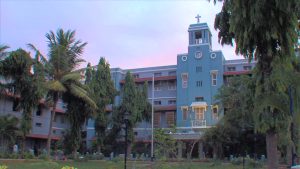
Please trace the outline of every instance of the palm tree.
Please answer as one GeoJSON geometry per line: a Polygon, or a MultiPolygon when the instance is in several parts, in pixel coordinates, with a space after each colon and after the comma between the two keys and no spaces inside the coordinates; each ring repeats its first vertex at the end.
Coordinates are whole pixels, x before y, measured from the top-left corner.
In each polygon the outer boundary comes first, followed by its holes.
{"type": "Polygon", "coordinates": [[[7,55],[9,53],[7,52],[6,51],[7,48],[8,50],[9,46],[4,45],[0,45],[0,60],[4,59],[7,55]]]}
{"type": "MultiPolygon", "coordinates": [[[[41,57],[45,63],[45,71],[47,80],[46,85],[47,90],[48,88],[48,97],[50,98],[52,106],[50,124],[48,134],[47,145],[47,149],[48,157],[50,157],[52,126],[58,100],[61,98],[63,93],[67,92],[71,94],[72,96],[77,97],[89,103],[92,107],[96,108],[96,106],[92,99],[91,100],[86,91],[80,84],[81,75],[77,72],[74,72],[75,68],[84,60],[80,58],[87,43],[83,43],[79,40],[75,40],[75,31],[68,30],[66,32],[62,29],[58,29],[56,34],[52,31],[46,34],[46,37],[48,41],[49,52],[47,61],[45,57],[41,57]]],[[[28,46],[37,52],[36,56],[44,56],[31,44],[28,46]]]]}
{"type": "Polygon", "coordinates": [[[19,106],[23,111],[21,123],[21,129],[23,138],[23,142],[22,151],[25,147],[25,139],[31,128],[31,123],[32,109],[36,106],[43,95],[43,91],[40,82],[42,79],[37,68],[39,67],[37,62],[34,61],[31,57],[26,51],[22,49],[18,49],[18,50],[10,52],[9,56],[0,62],[0,75],[4,77],[7,80],[2,85],[4,89],[12,89],[15,100],[18,96],[19,106]],[[32,73],[32,68],[34,68],[32,73]]]}
{"type": "Polygon", "coordinates": [[[0,119],[0,142],[2,150],[0,151],[5,152],[8,144],[14,142],[19,130],[17,126],[18,124],[18,119],[15,117],[10,116],[6,115],[8,116],[1,116],[0,119]]]}

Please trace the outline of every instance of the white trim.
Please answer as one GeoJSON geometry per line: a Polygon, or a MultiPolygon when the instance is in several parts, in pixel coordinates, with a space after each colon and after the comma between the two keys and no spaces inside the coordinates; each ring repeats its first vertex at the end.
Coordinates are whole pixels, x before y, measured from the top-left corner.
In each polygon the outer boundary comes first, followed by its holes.
{"type": "Polygon", "coordinates": [[[203,43],[199,44],[190,44],[189,47],[196,46],[209,45],[209,43],[203,43]]]}
{"type": "Polygon", "coordinates": [[[217,57],[216,53],[211,53],[210,57],[212,58],[210,59],[215,59],[217,57]],[[214,55],[214,56],[213,57],[213,55],[214,55]]]}
{"type": "Polygon", "coordinates": [[[188,57],[184,55],[180,57],[182,58],[180,59],[184,62],[187,61],[188,57]]]}
{"type": "Polygon", "coordinates": [[[61,130],[65,130],[65,128],[57,127],[52,127],[52,129],[61,130]]]}
{"type": "Polygon", "coordinates": [[[150,72],[155,72],[169,70],[177,70],[177,68],[164,68],[166,69],[161,69],[151,70],[137,71],[131,71],[129,68],[128,71],[130,71],[130,73],[137,73],[150,72]]]}
{"type": "Polygon", "coordinates": [[[95,128],[93,127],[86,127],[87,130],[95,130],[95,128]]]}

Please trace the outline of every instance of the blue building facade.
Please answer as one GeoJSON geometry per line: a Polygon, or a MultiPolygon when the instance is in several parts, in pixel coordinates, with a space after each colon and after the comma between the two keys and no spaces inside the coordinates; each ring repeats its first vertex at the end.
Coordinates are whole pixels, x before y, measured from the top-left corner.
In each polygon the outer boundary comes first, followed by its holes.
{"type": "MultiPolygon", "coordinates": [[[[201,136],[206,129],[215,125],[222,117],[224,112],[215,97],[220,87],[227,82],[227,78],[231,76],[243,74],[250,74],[255,65],[255,62],[249,63],[247,59],[231,60],[226,60],[222,52],[213,50],[211,35],[210,29],[206,23],[196,23],[189,26],[188,30],[189,44],[187,44],[187,53],[179,54],[173,58],[178,60],[176,65],[172,65],[131,69],[111,68],[111,77],[117,90],[121,91],[123,85],[126,72],[130,72],[133,76],[137,85],[143,85],[146,81],[148,84],[148,97],[150,103],[154,102],[154,128],[167,128],[176,127],[176,133],[172,133],[173,137],[179,141],[192,140],[200,140],[198,145],[199,157],[201,157],[202,151],[201,136]]],[[[35,110],[33,114],[32,130],[28,137],[28,141],[27,145],[32,148],[38,144],[40,148],[45,147],[46,143],[47,133],[49,129],[50,109],[44,106],[41,113],[35,110]]],[[[66,117],[64,104],[61,101],[58,106],[52,135],[54,140],[60,139],[69,127],[66,117]]],[[[147,122],[141,122],[134,128],[136,142],[149,142],[151,139],[151,123],[147,122]]],[[[83,128],[86,133],[86,143],[87,147],[91,147],[92,143],[95,139],[94,119],[89,119],[83,128]]],[[[7,95],[7,98],[0,98],[0,114],[11,114],[20,117],[20,112],[12,110],[8,112],[7,107],[13,106],[13,98],[7,95]]],[[[119,105],[121,102],[121,96],[116,96],[114,105],[119,105]]],[[[107,106],[108,110],[111,109],[112,104],[107,106]]],[[[81,70],[83,76],[85,70],[81,70]]],[[[82,80],[84,81],[84,75],[82,80]]]]}
{"type": "MultiPolygon", "coordinates": [[[[153,99],[154,106],[154,128],[167,128],[176,127],[176,133],[171,134],[179,141],[192,140],[194,139],[201,140],[201,137],[205,130],[215,125],[222,118],[224,111],[219,103],[215,98],[219,88],[226,83],[228,77],[243,74],[250,74],[250,71],[255,67],[255,62],[249,63],[247,59],[231,60],[226,60],[221,50],[213,50],[212,42],[210,29],[206,23],[198,23],[196,24],[191,24],[188,29],[189,41],[187,53],[177,54],[177,64],[175,65],[130,69],[112,68],[111,71],[113,81],[117,90],[121,91],[126,72],[130,72],[134,78],[137,86],[142,85],[146,82],[148,83],[148,91],[149,101],[151,104],[153,99]],[[154,91],[151,90],[154,84],[154,91]]],[[[135,141],[139,142],[149,142],[151,139],[151,122],[140,122],[135,129],[135,141]]],[[[93,120],[89,120],[88,127],[87,143],[89,147],[93,140],[95,133],[93,120]]],[[[118,95],[115,100],[116,105],[120,104],[122,98],[118,95]]],[[[202,148],[202,144],[199,143],[199,156],[201,156],[202,148]]]]}

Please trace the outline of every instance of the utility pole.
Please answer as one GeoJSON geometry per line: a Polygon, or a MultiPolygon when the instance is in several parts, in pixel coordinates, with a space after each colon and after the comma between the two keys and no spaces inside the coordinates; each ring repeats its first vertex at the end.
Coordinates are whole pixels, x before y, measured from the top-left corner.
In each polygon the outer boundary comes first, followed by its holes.
{"type": "Polygon", "coordinates": [[[152,82],[152,118],[151,133],[151,161],[155,160],[154,159],[154,75],[153,73],[152,82]]]}

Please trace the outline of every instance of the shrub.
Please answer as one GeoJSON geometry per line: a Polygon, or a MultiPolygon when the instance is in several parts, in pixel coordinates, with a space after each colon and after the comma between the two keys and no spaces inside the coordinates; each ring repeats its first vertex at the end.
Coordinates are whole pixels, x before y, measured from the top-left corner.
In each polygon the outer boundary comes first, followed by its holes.
{"type": "Polygon", "coordinates": [[[0,169],[7,169],[9,168],[5,165],[0,165],[0,169]]]}
{"type": "Polygon", "coordinates": [[[35,156],[31,153],[27,152],[25,152],[23,156],[25,160],[26,159],[33,159],[34,157],[35,156]]]}
{"type": "Polygon", "coordinates": [[[77,168],[70,166],[65,166],[60,169],[77,169],[77,168]]]}

